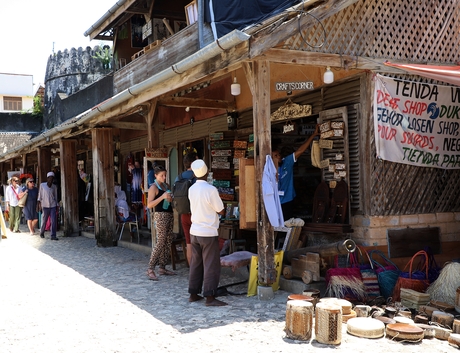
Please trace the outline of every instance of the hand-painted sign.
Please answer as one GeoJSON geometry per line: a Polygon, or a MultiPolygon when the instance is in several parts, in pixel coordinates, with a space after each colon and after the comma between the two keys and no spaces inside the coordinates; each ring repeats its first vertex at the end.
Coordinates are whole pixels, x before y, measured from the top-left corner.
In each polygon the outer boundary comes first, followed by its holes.
{"type": "Polygon", "coordinates": [[[408,81],[376,75],[376,80],[374,96],[374,123],[377,157],[390,161],[424,167],[431,167],[447,169],[460,169],[460,87],[437,85],[408,81]]]}
{"type": "Polygon", "coordinates": [[[312,81],[305,81],[301,82],[276,82],[275,85],[275,90],[278,91],[283,91],[304,90],[313,90],[314,86],[312,81]]]}

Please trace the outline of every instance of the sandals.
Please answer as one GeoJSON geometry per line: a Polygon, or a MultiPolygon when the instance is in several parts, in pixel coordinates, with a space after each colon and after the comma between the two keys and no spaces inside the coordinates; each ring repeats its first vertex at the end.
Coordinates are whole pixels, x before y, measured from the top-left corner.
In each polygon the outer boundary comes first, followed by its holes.
{"type": "Polygon", "coordinates": [[[159,270],[159,274],[162,275],[167,275],[169,276],[176,275],[176,273],[169,270],[160,268],[159,270]]]}
{"type": "Polygon", "coordinates": [[[155,274],[154,270],[150,269],[148,269],[147,272],[147,276],[148,276],[150,280],[157,281],[158,281],[158,277],[155,274]]]}

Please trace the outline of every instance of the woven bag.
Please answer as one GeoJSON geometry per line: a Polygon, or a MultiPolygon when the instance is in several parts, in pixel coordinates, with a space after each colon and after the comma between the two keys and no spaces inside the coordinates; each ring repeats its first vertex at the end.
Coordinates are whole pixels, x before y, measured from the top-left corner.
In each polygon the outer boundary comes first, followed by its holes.
{"type": "MultiPolygon", "coordinates": [[[[356,301],[362,301],[366,298],[366,293],[360,270],[358,267],[344,267],[342,268],[338,267],[338,255],[335,258],[335,268],[331,268],[326,271],[326,280],[328,296],[345,299],[353,302],[356,301]]],[[[351,265],[348,260],[347,266],[351,265]]]]}
{"type": "Polygon", "coordinates": [[[393,293],[393,301],[400,301],[400,292],[401,288],[411,289],[420,292],[424,292],[428,287],[430,283],[429,281],[428,268],[429,264],[428,259],[428,254],[423,250],[416,253],[406,265],[403,270],[400,274],[395,285],[393,293]],[[415,270],[416,266],[413,266],[415,259],[419,256],[423,256],[424,261],[423,264],[423,271],[415,270]],[[407,272],[406,270],[409,265],[409,271],[407,272]]]}
{"type": "Polygon", "coordinates": [[[390,298],[392,296],[394,288],[398,279],[400,271],[396,265],[384,255],[384,253],[378,250],[373,250],[369,252],[369,256],[377,274],[380,291],[381,295],[386,299],[390,298]],[[374,259],[374,255],[378,255],[383,261],[383,263],[379,263],[378,261],[374,259]]]}
{"type": "Polygon", "coordinates": [[[19,207],[25,207],[26,201],[27,201],[28,193],[25,193],[22,198],[19,199],[18,204],[19,207]]]}
{"type": "Polygon", "coordinates": [[[373,299],[377,297],[381,296],[379,284],[377,275],[374,269],[374,265],[373,265],[368,253],[365,248],[361,246],[357,246],[357,251],[351,254],[353,265],[351,266],[357,266],[360,270],[366,293],[368,299],[373,299]]]}

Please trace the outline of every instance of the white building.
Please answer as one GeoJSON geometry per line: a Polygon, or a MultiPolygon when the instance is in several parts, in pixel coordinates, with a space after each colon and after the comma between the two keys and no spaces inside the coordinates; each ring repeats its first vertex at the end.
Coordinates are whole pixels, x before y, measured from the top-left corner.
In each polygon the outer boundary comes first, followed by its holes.
{"type": "Polygon", "coordinates": [[[10,112],[31,111],[33,107],[33,98],[34,94],[33,89],[33,75],[0,73],[0,112],[10,112]]]}

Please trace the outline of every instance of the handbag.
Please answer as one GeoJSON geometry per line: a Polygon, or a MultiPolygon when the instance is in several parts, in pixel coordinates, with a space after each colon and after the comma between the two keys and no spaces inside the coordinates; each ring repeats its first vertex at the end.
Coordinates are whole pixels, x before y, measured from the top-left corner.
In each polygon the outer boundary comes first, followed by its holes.
{"type": "Polygon", "coordinates": [[[401,301],[400,292],[401,288],[411,289],[420,292],[424,292],[428,287],[430,283],[429,281],[428,268],[429,267],[428,260],[428,254],[423,250],[416,253],[406,265],[403,270],[400,274],[395,285],[393,295],[393,301],[401,301]],[[423,271],[417,270],[413,270],[413,265],[414,261],[419,255],[424,257],[423,267],[423,271]],[[407,272],[405,271],[409,265],[409,271],[407,272]]]}
{"type": "Polygon", "coordinates": [[[384,253],[378,250],[373,250],[369,252],[369,256],[373,265],[375,266],[375,271],[377,275],[379,285],[380,293],[386,300],[392,296],[394,288],[398,279],[400,271],[396,265],[384,255],[384,253]],[[375,260],[373,255],[378,255],[383,259],[384,263],[382,264],[375,260]]]}
{"type": "Polygon", "coordinates": [[[377,297],[381,296],[379,284],[378,277],[368,253],[365,248],[361,246],[357,246],[357,251],[349,255],[353,258],[354,266],[357,266],[360,270],[366,293],[368,299],[373,299],[377,297]],[[357,253],[359,253],[359,259],[357,253]],[[363,257],[365,253],[365,258],[363,257]]]}
{"type": "Polygon", "coordinates": [[[25,193],[22,198],[19,199],[18,204],[19,207],[24,207],[26,203],[28,195],[28,193],[25,193]]]}
{"type": "MultiPolygon", "coordinates": [[[[342,268],[338,267],[338,256],[335,256],[335,267],[331,268],[326,271],[326,280],[328,296],[345,299],[351,301],[363,301],[366,297],[366,290],[362,278],[360,269],[357,267],[348,267],[342,268]]],[[[351,265],[349,256],[347,259],[347,266],[351,265]]]]}
{"type": "MultiPolygon", "coordinates": [[[[428,246],[424,248],[424,250],[428,256],[428,279],[431,285],[438,277],[442,269],[436,262],[433,252],[432,248],[428,246]]],[[[423,270],[424,266],[424,260],[419,263],[419,268],[418,266],[417,270],[423,270]]]]}
{"type": "Polygon", "coordinates": [[[19,198],[19,196],[14,187],[12,185],[11,187],[16,196],[18,200],[18,206],[20,207],[24,207],[27,199],[28,193],[25,193],[22,198],[19,198]]]}

